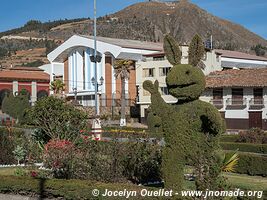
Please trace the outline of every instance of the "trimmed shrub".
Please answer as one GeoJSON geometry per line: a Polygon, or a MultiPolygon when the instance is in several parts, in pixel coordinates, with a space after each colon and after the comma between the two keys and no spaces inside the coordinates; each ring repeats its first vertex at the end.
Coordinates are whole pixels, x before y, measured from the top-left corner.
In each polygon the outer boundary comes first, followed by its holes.
{"type": "Polygon", "coordinates": [[[222,135],[220,138],[220,142],[235,142],[239,139],[239,135],[222,135]]]}
{"type": "Polygon", "coordinates": [[[236,173],[252,175],[265,176],[267,176],[267,157],[253,154],[245,153],[240,153],[239,151],[239,158],[237,166],[235,169],[236,173]]]}
{"type": "Polygon", "coordinates": [[[258,153],[263,154],[267,154],[267,144],[259,144],[243,143],[226,142],[221,142],[220,145],[224,150],[234,150],[239,149],[239,151],[246,152],[258,153]]]}
{"type": "MultiPolygon", "coordinates": [[[[124,184],[114,183],[110,184],[91,181],[90,182],[83,180],[63,180],[55,179],[49,180],[26,177],[5,176],[1,176],[0,187],[0,193],[6,193],[21,194],[31,196],[37,196],[42,193],[42,198],[46,198],[53,199],[57,198],[62,199],[101,199],[105,198],[101,196],[97,197],[93,196],[92,193],[93,189],[98,189],[102,195],[106,189],[113,191],[123,190],[125,189],[128,191],[137,191],[137,194],[140,194],[140,190],[144,189],[146,187],[142,187],[135,185],[122,183],[124,184]],[[43,188],[40,187],[43,186],[43,188]]],[[[118,199],[118,196],[112,196],[107,198],[113,200],[118,199]]],[[[139,195],[134,199],[147,199],[147,197],[142,197],[139,195]]],[[[124,199],[125,197],[119,198],[124,199]]],[[[151,188],[148,190],[152,190],[151,188]]]]}

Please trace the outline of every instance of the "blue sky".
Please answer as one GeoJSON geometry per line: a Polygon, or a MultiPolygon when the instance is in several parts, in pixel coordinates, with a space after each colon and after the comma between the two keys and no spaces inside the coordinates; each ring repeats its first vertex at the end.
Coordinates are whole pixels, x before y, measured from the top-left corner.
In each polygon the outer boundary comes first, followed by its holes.
{"type": "MultiPolygon", "coordinates": [[[[0,13],[0,32],[4,31],[24,25],[28,20],[33,19],[44,21],[69,18],[67,19],[82,17],[92,17],[93,11],[93,0],[1,0],[0,13]]],[[[254,32],[267,39],[267,15],[265,15],[267,8],[267,0],[190,0],[200,7],[217,16],[234,22],[242,25],[254,32]]],[[[113,13],[131,4],[144,1],[145,0],[97,0],[98,16],[104,16],[102,15],[113,13]]]]}

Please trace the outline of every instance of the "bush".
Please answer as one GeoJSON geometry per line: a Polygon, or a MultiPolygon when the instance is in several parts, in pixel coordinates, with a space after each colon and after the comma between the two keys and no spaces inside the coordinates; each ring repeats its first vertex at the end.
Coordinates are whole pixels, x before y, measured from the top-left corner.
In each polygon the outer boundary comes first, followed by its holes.
{"type": "Polygon", "coordinates": [[[56,163],[58,168],[53,167],[58,171],[63,171],[69,173],[62,178],[86,179],[90,180],[108,182],[126,182],[129,180],[136,183],[146,183],[150,181],[161,180],[160,168],[161,162],[161,154],[159,145],[150,144],[147,142],[127,142],[109,141],[111,142],[94,141],[87,139],[83,139],[74,150],[74,148],[70,148],[66,152],[64,147],[58,148],[53,148],[53,151],[50,151],[49,156],[46,155],[45,164],[51,167],[56,163]]]}
{"type": "Polygon", "coordinates": [[[87,125],[87,117],[86,113],[81,111],[77,109],[72,105],[68,104],[63,100],[51,96],[47,97],[41,99],[41,100],[37,101],[35,105],[29,113],[30,118],[32,123],[40,128],[42,132],[48,136],[52,139],[58,139],[74,141],[78,138],[80,134],[79,131],[84,129],[87,125]]]}
{"type": "Polygon", "coordinates": [[[248,131],[243,131],[239,133],[239,139],[238,137],[237,142],[250,143],[256,143],[263,144],[267,143],[267,133],[262,130],[259,128],[253,128],[248,131]]]}
{"type": "Polygon", "coordinates": [[[243,143],[226,142],[221,142],[220,144],[222,148],[222,149],[227,150],[234,150],[238,149],[239,151],[246,152],[258,153],[263,154],[267,154],[267,144],[259,144],[243,143]]]}
{"type": "MultiPolygon", "coordinates": [[[[90,182],[82,180],[63,180],[55,179],[49,180],[41,179],[26,177],[1,176],[0,187],[0,193],[6,193],[21,194],[31,196],[36,196],[39,194],[43,194],[42,196],[43,198],[54,199],[59,197],[61,199],[102,199],[101,196],[95,198],[92,194],[93,189],[98,189],[101,195],[107,189],[113,191],[123,190],[125,189],[128,191],[137,191],[137,194],[141,192],[139,191],[144,188],[136,185],[122,183],[124,184],[115,183],[109,184],[92,181],[90,182]],[[43,190],[41,189],[41,185],[44,185],[43,190]]],[[[117,196],[109,197],[107,198],[113,200],[111,199],[117,200],[118,198],[117,196]]],[[[147,198],[138,196],[134,199],[145,199],[147,198]]],[[[151,188],[147,188],[148,190],[152,190],[151,188]]],[[[125,197],[119,198],[124,199],[125,197]]]]}
{"type": "Polygon", "coordinates": [[[21,123],[25,122],[26,110],[30,108],[29,100],[27,95],[20,94],[16,96],[12,96],[14,95],[11,93],[7,95],[6,95],[2,103],[2,111],[7,114],[16,119],[19,120],[20,124],[21,123]]]}
{"type": "Polygon", "coordinates": [[[36,162],[40,162],[40,157],[41,153],[40,149],[36,143],[30,138],[32,137],[27,137],[27,135],[22,130],[13,128],[0,128],[0,164],[14,164],[16,163],[15,156],[12,152],[15,150],[16,146],[21,146],[26,152],[26,157],[22,160],[32,163],[36,162]]]}
{"type": "Polygon", "coordinates": [[[50,168],[52,169],[56,178],[70,178],[71,173],[72,169],[71,169],[73,157],[74,155],[74,146],[70,141],[64,140],[51,140],[45,145],[44,158],[45,167],[50,168]]]}
{"type": "Polygon", "coordinates": [[[10,127],[8,128],[0,128],[0,164],[11,164],[16,163],[15,160],[15,156],[13,152],[14,151],[16,146],[20,146],[24,148],[25,150],[26,148],[29,143],[27,138],[26,137],[24,132],[20,130],[11,128],[10,127]]]}
{"type": "Polygon", "coordinates": [[[236,173],[252,175],[267,176],[267,157],[265,156],[255,155],[247,153],[240,153],[239,151],[239,158],[237,166],[235,169],[236,173]]]}
{"type": "Polygon", "coordinates": [[[239,139],[239,135],[222,135],[220,138],[220,142],[235,142],[239,139]]]}

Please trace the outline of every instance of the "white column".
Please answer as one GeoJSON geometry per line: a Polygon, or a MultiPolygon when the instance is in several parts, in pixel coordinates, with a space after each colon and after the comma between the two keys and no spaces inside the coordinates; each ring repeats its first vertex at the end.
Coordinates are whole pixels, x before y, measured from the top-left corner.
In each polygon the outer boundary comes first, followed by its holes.
{"type": "Polygon", "coordinates": [[[34,80],[31,84],[31,102],[33,106],[34,104],[37,100],[37,84],[34,80]]]}
{"type": "Polygon", "coordinates": [[[114,59],[114,57],[112,57],[112,71],[111,76],[112,74],[112,92],[113,94],[116,90],[116,84],[115,71],[113,67],[114,59]]]}
{"type": "Polygon", "coordinates": [[[90,80],[91,82],[90,77],[91,79],[90,74],[90,50],[88,49],[86,49],[85,54],[85,89],[88,90],[91,88],[90,85],[91,87],[90,80]]]}
{"type": "Polygon", "coordinates": [[[83,52],[81,51],[77,51],[76,54],[77,61],[76,66],[76,81],[77,91],[82,91],[83,89],[84,80],[83,77],[83,52]]]}
{"type": "MultiPolygon", "coordinates": [[[[91,80],[95,75],[95,71],[94,62],[93,64],[90,60],[90,83],[91,87],[90,87],[92,90],[93,92],[95,89],[93,83],[92,84],[91,80]]],[[[90,55],[93,55],[94,52],[93,49],[90,49],[90,55]]]]}
{"type": "MultiPolygon", "coordinates": [[[[54,63],[53,62],[49,65],[51,65],[50,78],[50,85],[54,80],[54,63]]],[[[54,94],[54,91],[52,90],[50,90],[50,94],[54,94]]]]}
{"type": "Polygon", "coordinates": [[[74,53],[74,88],[77,88],[77,75],[78,77],[77,70],[77,56],[78,52],[76,50],[74,53]]]}
{"type": "Polygon", "coordinates": [[[13,81],[13,85],[12,83],[13,88],[12,86],[13,93],[14,97],[17,93],[18,91],[18,81],[13,81]]]}
{"type": "Polygon", "coordinates": [[[72,71],[73,57],[71,53],[68,57],[68,79],[69,91],[66,92],[69,93],[72,91],[72,86],[73,88],[72,83],[73,80],[72,79],[73,69],[72,71]]]}
{"type": "Polygon", "coordinates": [[[105,94],[106,85],[104,84],[106,83],[105,76],[105,54],[102,54],[101,67],[102,68],[101,72],[102,72],[100,77],[97,78],[100,78],[102,76],[104,79],[103,85],[101,87],[101,93],[105,94]]]}

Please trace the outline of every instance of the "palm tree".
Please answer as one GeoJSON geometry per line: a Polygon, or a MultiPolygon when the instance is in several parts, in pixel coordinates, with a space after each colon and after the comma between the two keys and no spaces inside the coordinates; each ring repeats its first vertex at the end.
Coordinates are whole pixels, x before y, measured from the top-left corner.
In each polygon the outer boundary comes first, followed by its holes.
{"type": "Polygon", "coordinates": [[[126,60],[118,59],[120,60],[116,60],[114,64],[115,76],[116,79],[120,77],[121,79],[121,115],[120,126],[126,126],[125,108],[126,107],[125,90],[125,80],[129,79],[130,74],[130,70],[132,69],[134,62],[131,60],[126,60]]]}
{"type": "Polygon", "coordinates": [[[239,158],[238,155],[238,148],[235,152],[228,154],[224,154],[224,157],[221,169],[224,172],[235,172],[235,169],[238,163],[239,158]]]}
{"type": "Polygon", "coordinates": [[[65,84],[64,84],[62,80],[58,79],[56,81],[55,79],[52,83],[51,81],[51,88],[54,92],[56,94],[60,94],[64,89],[65,84]]]}

